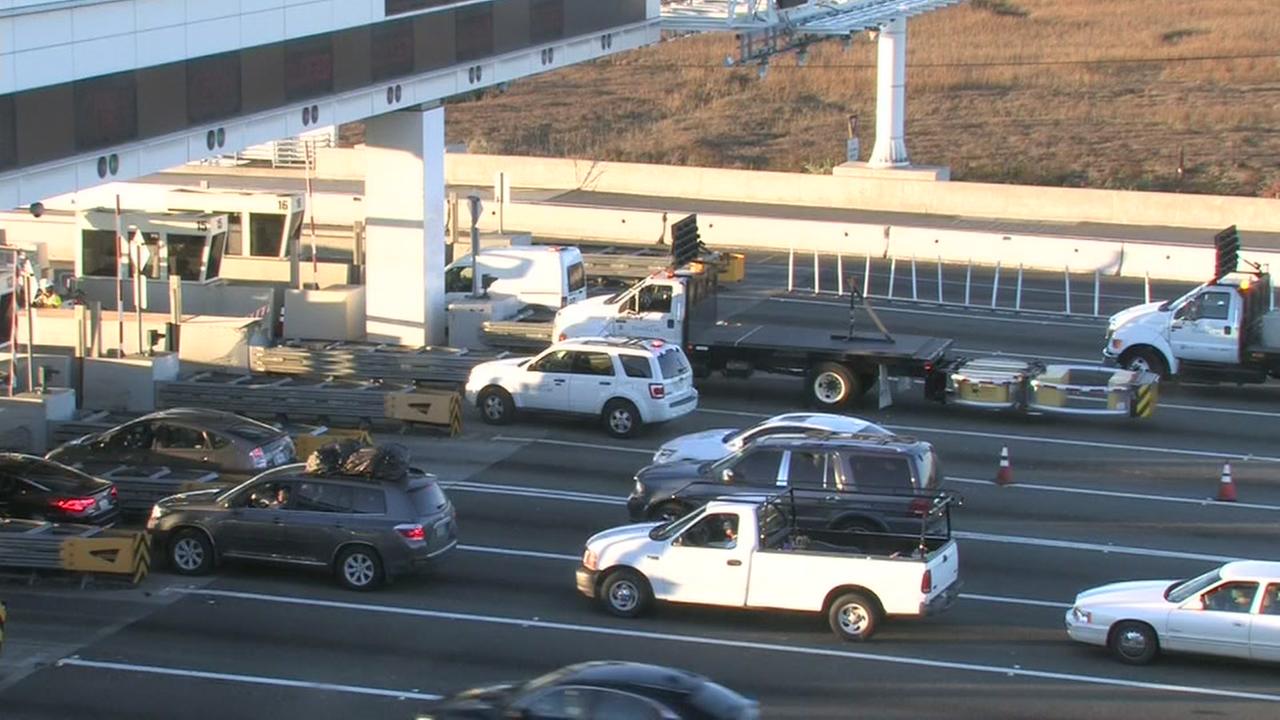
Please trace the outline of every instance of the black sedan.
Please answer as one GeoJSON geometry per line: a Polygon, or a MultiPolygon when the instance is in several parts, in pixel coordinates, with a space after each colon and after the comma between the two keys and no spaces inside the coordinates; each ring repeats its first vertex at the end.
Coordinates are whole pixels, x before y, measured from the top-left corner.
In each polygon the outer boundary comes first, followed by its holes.
{"type": "Polygon", "coordinates": [[[78,438],[48,453],[47,458],[65,463],[90,466],[115,465],[163,466],[194,469],[245,478],[294,461],[295,449],[292,440],[284,430],[229,412],[196,408],[173,408],[152,413],[108,430],[78,438]]]}
{"type": "Polygon", "coordinates": [[[571,665],[521,684],[504,684],[471,689],[440,702],[419,716],[419,720],[443,720],[517,718],[538,719],[573,718],[588,720],[754,720],[760,716],[757,703],[702,676],[682,670],[644,664],[613,661],[595,661],[571,665]]]}
{"type": "Polygon", "coordinates": [[[111,525],[118,519],[119,511],[116,486],[112,483],[89,475],[56,462],[35,456],[15,453],[0,453],[0,516],[84,524],[111,525]]]}

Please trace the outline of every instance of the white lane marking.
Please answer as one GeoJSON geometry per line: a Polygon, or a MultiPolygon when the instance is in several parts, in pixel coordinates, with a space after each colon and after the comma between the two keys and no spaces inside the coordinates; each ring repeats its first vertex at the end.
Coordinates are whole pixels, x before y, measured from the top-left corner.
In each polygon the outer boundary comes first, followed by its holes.
{"type": "Polygon", "coordinates": [[[347,610],[443,620],[471,622],[527,629],[531,628],[674,643],[772,652],[790,655],[836,658],[908,666],[937,668],[1011,677],[1030,678],[1207,696],[1280,702],[1280,695],[1246,691],[1130,680],[1110,677],[1029,669],[1017,666],[1000,666],[916,657],[874,654],[869,652],[732,639],[551,621],[415,608],[221,590],[166,588],[166,592],[292,605],[347,610]]]}
{"type": "Polygon", "coordinates": [[[1187,411],[1216,413],[1225,414],[1234,414],[1259,417],[1280,418],[1280,412],[1272,412],[1240,409],[1206,406],[1172,404],[1161,402],[1156,403],[1160,409],[1171,409],[1187,411]]]}
{"type": "MultiPolygon", "coordinates": [[[[1035,443],[1090,447],[1162,454],[1184,455],[1220,459],[1248,460],[1264,462],[1280,462],[1280,457],[1249,454],[1170,448],[1092,441],[998,433],[986,431],[974,431],[903,425],[883,424],[885,428],[921,433],[930,433],[1013,440],[1035,443]]],[[[696,412],[756,418],[766,418],[772,416],[760,413],[705,408],[700,407],[696,412]]]]}
{"type": "MultiPolygon", "coordinates": [[[[463,481],[449,481],[440,483],[442,487],[472,492],[533,497],[541,497],[546,494],[540,489],[509,485],[485,484],[463,481]]],[[[557,491],[563,499],[589,503],[612,505],[625,505],[625,499],[568,491],[557,491]]]]}
{"type": "MultiPolygon", "coordinates": [[[[1105,326],[1106,317],[1091,318],[1077,322],[1058,321],[1042,319],[1007,317],[985,311],[967,316],[987,321],[1087,329],[1105,326]]],[[[954,321],[958,316],[966,316],[962,308],[958,307],[956,312],[951,313],[877,305],[876,312],[894,312],[908,314],[943,317],[954,321]]],[[[845,308],[848,303],[792,298],[770,298],[773,302],[816,305],[845,308]]]]}
{"type": "MultiPolygon", "coordinates": [[[[496,547],[463,545],[458,545],[459,550],[499,555],[507,555],[515,557],[528,557],[578,563],[582,558],[578,555],[530,551],[496,547]]],[[[1070,604],[1040,600],[996,596],[980,594],[960,593],[959,598],[967,600],[1057,608],[1070,608],[1070,604]]]]}
{"type": "MultiPolygon", "coordinates": [[[[1263,504],[1232,502],[1221,502],[1211,497],[1195,498],[1147,494],[1141,493],[1058,486],[1029,483],[1017,483],[1003,487],[1011,489],[1022,489],[1110,497],[1114,497],[1152,501],[1201,505],[1211,505],[1217,507],[1269,510],[1273,511],[1280,510],[1280,506],[1263,504]]],[[[997,486],[993,480],[947,476],[945,481],[976,485],[997,486]]]]}
{"type": "Polygon", "coordinates": [[[1222,563],[1245,559],[1264,560],[1259,558],[1248,558],[1128,546],[1116,546],[1098,543],[1018,536],[1010,536],[987,533],[963,531],[952,531],[952,538],[981,542],[1024,545],[1060,549],[1082,550],[1120,554],[1222,563]]]}
{"type": "MultiPolygon", "coordinates": [[[[1095,551],[1107,554],[1124,554],[1148,557],[1157,557],[1225,562],[1251,558],[1244,558],[1195,553],[1182,551],[1140,547],[1112,545],[1066,540],[960,531],[952,531],[952,537],[977,542],[986,542],[1066,549],[1095,551]]],[[[553,489],[543,488],[540,496],[545,498],[573,502],[582,502],[580,494],[564,495],[553,489]]],[[[624,505],[626,500],[613,499],[613,504],[624,505]]],[[[458,487],[457,490],[468,491],[468,487],[458,487]]],[[[609,496],[601,495],[599,499],[609,499],[609,496]]],[[[497,495],[502,492],[493,490],[497,495]]],[[[530,493],[518,493],[525,496],[530,493]]]]}
{"type": "Polygon", "coordinates": [[[492,438],[496,441],[502,441],[546,444],[591,449],[642,454],[652,457],[656,450],[582,442],[568,441],[538,438],[499,435],[492,438]]]}
{"type": "Polygon", "coordinates": [[[250,675],[214,672],[82,659],[76,656],[58,660],[56,667],[68,666],[200,679],[302,689],[327,691],[403,699],[425,700],[429,701],[441,699],[441,695],[417,692],[329,683],[250,675]]]}

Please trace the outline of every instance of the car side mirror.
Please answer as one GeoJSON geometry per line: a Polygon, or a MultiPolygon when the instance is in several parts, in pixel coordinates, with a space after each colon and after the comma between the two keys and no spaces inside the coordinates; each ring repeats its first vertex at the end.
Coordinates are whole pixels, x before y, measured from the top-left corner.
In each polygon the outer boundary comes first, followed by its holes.
{"type": "Polygon", "coordinates": [[[721,480],[727,484],[732,484],[737,478],[736,474],[732,468],[724,468],[721,473],[721,480]]]}

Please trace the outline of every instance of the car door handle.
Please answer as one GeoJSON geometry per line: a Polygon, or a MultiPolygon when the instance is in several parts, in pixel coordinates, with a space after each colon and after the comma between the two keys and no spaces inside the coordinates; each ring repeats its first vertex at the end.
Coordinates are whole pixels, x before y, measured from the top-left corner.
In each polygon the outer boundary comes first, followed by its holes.
{"type": "Polygon", "coordinates": [[[599,385],[604,386],[611,386],[613,382],[609,381],[601,381],[600,380],[599,385]]]}
{"type": "Polygon", "coordinates": [[[559,385],[564,384],[565,380],[561,379],[556,379],[552,381],[555,383],[553,384],[559,385]]]}
{"type": "Polygon", "coordinates": [[[1232,334],[1232,327],[1230,326],[1224,326],[1223,330],[1224,334],[1224,335],[1229,336],[1232,334]]]}
{"type": "Polygon", "coordinates": [[[727,561],[727,565],[736,567],[742,565],[742,561],[737,559],[732,559],[727,561]]]}
{"type": "Polygon", "coordinates": [[[646,555],[646,558],[652,560],[658,560],[660,559],[658,555],[646,555]]]}

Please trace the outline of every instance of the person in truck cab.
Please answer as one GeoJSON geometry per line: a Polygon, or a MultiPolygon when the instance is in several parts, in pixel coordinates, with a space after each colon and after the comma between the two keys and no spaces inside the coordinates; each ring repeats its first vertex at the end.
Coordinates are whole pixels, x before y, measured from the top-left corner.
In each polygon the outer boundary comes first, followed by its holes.
{"type": "Polygon", "coordinates": [[[707,547],[729,549],[736,547],[737,530],[738,520],[737,516],[731,515],[721,515],[718,526],[711,534],[707,547]]]}

